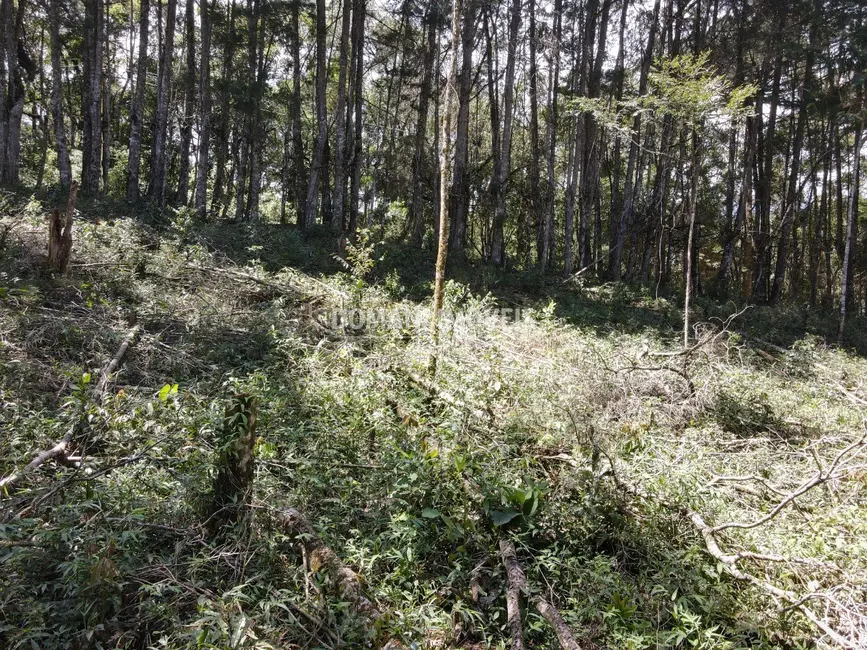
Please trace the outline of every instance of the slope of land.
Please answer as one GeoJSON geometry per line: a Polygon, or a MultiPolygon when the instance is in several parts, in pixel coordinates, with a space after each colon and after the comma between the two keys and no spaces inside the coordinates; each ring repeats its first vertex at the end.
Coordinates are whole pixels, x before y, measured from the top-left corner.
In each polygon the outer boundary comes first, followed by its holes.
{"type": "Polygon", "coordinates": [[[430,349],[430,263],[369,241],[349,250],[345,264],[334,260],[329,237],[303,239],[288,226],[195,224],[181,212],[169,221],[104,204],[83,204],[69,273],[58,278],[45,271],[46,209],[39,203],[8,195],[3,204],[0,274],[0,476],[19,474],[35,454],[69,438],[63,453],[5,485],[0,504],[0,645],[9,648],[356,648],[372,646],[510,648],[500,540],[512,540],[528,583],[521,626],[529,648],[557,647],[556,635],[533,604],[539,597],[556,606],[582,648],[740,648],[865,647],[867,643],[867,477],[864,446],[867,370],[861,333],[847,352],[825,343],[834,322],[798,309],[776,311],[699,301],[694,348],[679,350],[677,298],[623,285],[594,286],[499,273],[465,264],[451,272],[441,348],[430,349]],[[215,534],[205,523],[222,414],[233,392],[254,395],[259,404],[252,520],[215,534]],[[280,520],[285,507],[301,512],[320,538],[355,573],[378,615],[375,621],[334,589],[327,571],[306,571],[303,544],[280,520]],[[129,343],[113,374],[104,373],[125,340],[129,343]],[[434,352],[438,371],[427,374],[434,352]]]}

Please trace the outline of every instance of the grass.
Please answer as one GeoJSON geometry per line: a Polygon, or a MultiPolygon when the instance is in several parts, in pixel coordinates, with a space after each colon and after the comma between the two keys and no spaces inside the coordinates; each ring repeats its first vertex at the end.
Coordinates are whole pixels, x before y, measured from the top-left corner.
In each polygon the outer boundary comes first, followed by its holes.
{"type": "MultiPolygon", "coordinates": [[[[738,579],[710,555],[689,514],[698,511],[711,525],[758,520],[862,435],[867,385],[863,321],[854,321],[848,350],[832,347],[833,318],[796,308],[752,308],[722,327],[742,307],[701,298],[696,309],[700,349],[678,356],[679,296],[636,286],[571,284],[464,263],[452,269],[437,376],[428,379],[431,262],[396,245],[365,250],[354,268],[336,262],[326,233],[303,238],[292,228],[259,224],[198,224],[187,215],[128,214],[123,204],[82,203],[71,271],[59,279],[44,271],[45,206],[18,196],[6,196],[0,229],[9,228],[0,262],[0,475],[8,475],[72,430],[84,468],[47,464],[0,500],[0,642],[8,648],[354,648],[393,638],[420,648],[509,648],[499,539],[513,538],[532,591],[554,602],[585,648],[802,648],[834,645],[798,608],[738,579]],[[220,420],[232,391],[250,392],[260,400],[253,521],[215,536],[203,525],[220,420]],[[299,509],[331,548],[362,577],[366,592],[386,615],[371,631],[330,589],[325,575],[305,572],[299,545],[280,528],[274,514],[283,505],[299,509]],[[94,399],[92,386],[134,324],[141,330],[105,400],[94,399]],[[380,321],[355,328],[333,317],[351,306],[379,315],[380,321]],[[493,314],[496,306],[523,307],[524,318],[512,323],[493,314]]],[[[720,532],[723,550],[785,555],[787,562],[747,559],[739,565],[769,584],[810,598],[807,605],[855,646],[865,642],[867,539],[864,461],[847,455],[834,478],[810,490],[762,526],[720,532]]],[[[553,634],[534,609],[526,608],[524,625],[531,648],[557,647],[553,634]]]]}

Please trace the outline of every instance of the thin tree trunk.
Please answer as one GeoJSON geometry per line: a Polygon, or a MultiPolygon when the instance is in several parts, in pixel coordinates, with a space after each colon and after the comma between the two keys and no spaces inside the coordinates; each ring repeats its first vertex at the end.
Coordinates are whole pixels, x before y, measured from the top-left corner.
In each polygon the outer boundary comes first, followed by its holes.
{"type": "Polygon", "coordinates": [[[209,153],[211,106],[210,68],[211,16],[211,8],[208,0],[200,0],[200,34],[201,44],[199,90],[199,108],[200,120],[196,182],[195,208],[200,218],[205,218],[207,210],[207,183],[210,165],[209,153]]]}
{"type": "Polygon", "coordinates": [[[544,196],[544,204],[543,225],[541,231],[542,245],[540,251],[540,268],[543,273],[553,258],[553,244],[554,218],[556,203],[556,180],[555,175],[558,116],[558,98],[561,32],[562,20],[562,0],[554,0],[553,21],[553,39],[549,69],[548,108],[546,118],[547,172],[547,181],[544,196]]]}
{"type": "MultiPolygon", "coordinates": [[[[627,226],[632,217],[634,196],[633,185],[633,178],[638,157],[641,126],[641,113],[634,117],[623,195],[623,208],[619,216],[619,222],[617,226],[617,234],[614,246],[610,253],[610,264],[609,273],[612,280],[619,280],[621,276],[621,265],[625,243],[627,226]]],[[[660,0],[655,0],[647,46],[642,62],[639,81],[638,95],[643,96],[647,89],[647,81],[654,50],[660,6],[660,0]]]]}
{"type": "Polygon", "coordinates": [[[425,229],[424,212],[424,191],[429,185],[424,176],[427,143],[426,138],[428,116],[433,74],[433,68],[436,55],[437,42],[436,41],[438,16],[436,3],[430,3],[425,18],[427,29],[427,40],[423,60],[423,72],[416,127],[412,175],[412,196],[408,213],[408,221],[411,244],[417,248],[421,247],[425,229]]]}
{"type": "Polygon", "coordinates": [[[110,6],[107,1],[104,5],[104,10],[100,35],[102,41],[101,50],[105,60],[105,65],[100,68],[102,72],[100,81],[102,88],[102,133],[101,156],[102,183],[104,190],[108,191],[109,183],[109,174],[111,166],[112,120],[112,93],[114,61],[111,56],[111,43],[109,35],[109,25],[110,17],[109,12],[110,6]]]}
{"type": "Polygon", "coordinates": [[[186,68],[184,82],[185,90],[183,114],[181,118],[180,139],[180,156],[178,188],[176,201],[178,205],[184,206],[188,204],[191,149],[193,125],[196,109],[196,68],[194,0],[185,0],[185,33],[184,37],[186,49],[186,68]]]}
{"type": "MultiPolygon", "coordinates": [[[[215,213],[224,214],[229,203],[228,197],[224,201],[224,194],[231,194],[231,186],[226,189],[226,168],[228,160],[230,145],[230,134],[232,130],[230,120],[230,92],[227,86],[232,80],[234,67],[235,31],[235,0],[230,0],[227,10],[227,42],[223,49],[223,55],[221,79],[223,83],[220,93],[220,115],[217,129],[218,141],[216,147],[215,175],[212,202],[212,209],[215,213]]],[[[297,3],[291,3],[295,9],[297,13],[297,3]]]]}
{"type": "Polygon", "coordinates": [[[454,151],[454,167],[452,176],[449,218],[451,222],[449,234],[449,250],[454,255],[462,255],[465,249],[468,212],[469,189],[468,184],[469,138],[470,106],[474,67],[472,59],[475,34],[475,15],[478,4],[478,0],[467,0],[461,28],[461,68],[458,80],[458,105],[454,151]]]}
{"type": "Polygon", "coordinates": [[[538,80],[536,57],[537,44],[536,15],[535,0],[529,0],[529,65],[530,138],[530,162],[529,166],[530,186],[530,214],[527,219],[527,236],[526,265],[530,266],[532,233],[541,222],[541,207],[539,198],[540,184],[539,155],[538,80]]]}
{"type": "Polygon", "coordinates": [[[462,41],[462,0],[453,0],[452,9],[452,39],[444,97],[442,124],[442,134],[440,140],[440,223],[438,238],[438,249],[436,261],[432,319],[432,339],[433,347],[430,362],[431,375],[436,372],[439,340],[439,320],[443,305],[446,266],[449,248],[449,238],[450,220],[449,216],[452,162],[453,141],[452,124],[454,109],[454,99],[457,74],[457,50],[462,41]]]}
{"type": "Polygon", "coordinates": [[[151,159],[151,171],[148,195],[161,207],[165,205],[167,173],[166,153],[168,122],[168,106],[172,80],[172,64],[174,44],[175,21],[177,0],[167,0],[167,6],[165,32],[157,95],[157,105],[155,125],[154,144],[151,159]]]}
{"type": "MultiPolygon", "coordinates": [[[[792,148],[792,156],[785,207],[780,224],[780,238],[778,244],[775,271],[770,298],[771,304],[778,304],[783,294],[785,278],[789,260],[789,249],[792,233],[792,229],[798,202],[798,185],[800,170],[800,159],[807,119],[809,93],[812,80],[813,50],[810,46],[807,50],[805,62],[805,73],[799,89],[798,97],[799,109],[792,148]]],[[[810,44],[815,43],[817,35],[817,26],[814,22],[810,30],[810,44]]],[[[816,6],[817,11],[821,8],[816,6]]]]}
{"type": "Polygon", "coordinates": [[[346,188],[346,95],[348,55],[352,4],[351,0],[343,0],[340,40],[337,100],[335,111],[334,183],[334,188],[332,210],[332,224],[342,231],[344,223],[344,207],[346,188]]]}
{"type": "Polygon", "coordinates": [[[5,26],[4,48],[8,75],[4,86],[6,90],[4,115],[0,115],[3,120],[3,133],[0,137],[0,182],[15,186],[19,181],[22,119],[26,93],[24,79],[19,65],[18,44],[22,37],[25,2],[20,0],[16,14],[11,0],[5,0],[7,4],[4,11],[0,7],[0,15],[5,26]]]}
{"type": "Polygon", "coordinates": [[[313,159],[310,170],[307,190],[305,215],[302,226],[306,229],[312,227],[316,219],[318,203],[319,183],[324,157],[327,134],[326,95],[326,60],[327,56],[326,45],[326,9],[325,0],[316,0],[316,95],[315,99],[317,123],[317,132],[313,159]]]}
{"type": "Polygon", "coordinates": [[[841,299],[840,306],[840,320],[838,332],[838,344],[842,345],[844,336],[846,319],[850,301],[853,294],[852,287],[853,264],[851,263],[855,256],[856,248],[856,224],[858,213],[860,174],[860,154],[863,123],[859,123],[856,129],[853,154],[854,166],[852,185],[850,189],[847,216],[846,238],[842,268],[841,299]]]}
{"type": "Polygon", "coordinates": [[[128,162],[127,200],[134,201],[139,198],[139,173],[141,158],[141,147],[143,108],[147,79],[147,59],[149,32],[149,15],[150,9],[149,0],[141,0],[139,28],[139,41],[135,95],[130,115],[130,122],[131,126],[129,143],[128,162]]]}
{"type": "Polygon", "coordinates": [[[57,151],[57,161],[61,188],[69,188],[72,179],[70,160],[68,151],[62,104],[62,49],[60,39],[60,0],[51,0],[49,5],[50,17],[50,48],[52,77],[51,98],[51,109],[54,128],[55,144],[57,151]]]}
{"type": "Polygon", "coordinates": [[[689,347],[690,333],[690,307],[694,281],[693,265],[694,251],[694,240],[696,225],[698,186],[700,176],[699,161],[699,138],[697,130],[694,126],[691,135],[692,145],[690,195],[689,200],[689,228],[686,248],[684,322],[683,336],[685,349],[689,347]]]}
{"type": "Polygon", "coordinates": [[[361,190],[361,178],[363,147],[362,131],[363,127],[363,107],[364,37],[366,10],[366,0],[354,0],[352,50],[355,61],[354,80],[354,113],[353,136],[354,140],[350,184],[350,204],[348,233],[353,237],[357,229],[359,212],[359,205],[361,190]]]}

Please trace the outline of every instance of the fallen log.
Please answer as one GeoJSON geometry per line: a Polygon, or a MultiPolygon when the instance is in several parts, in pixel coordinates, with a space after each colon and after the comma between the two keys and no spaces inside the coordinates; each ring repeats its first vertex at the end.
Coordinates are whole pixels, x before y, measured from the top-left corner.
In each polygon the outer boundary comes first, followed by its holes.
{"type": "Polygon", "coordinates": [[[517,558],[514,545],[511,541],[500,540],[499,544],[500,554],[507,573],[508,585],[506,598],[507,602],[507,622],[512,640],[512,650],[525,650],[520,605],[520,595],[527,592],[526,578],[517,558]]]}
{"type": "Polygon", "coordinates": [[[304,548],[308,564],[307,569],[312,572],[320,572],[328,575],[334,584],[336,592],[347,602],[355,613],[365,618],[372,624],[382,619],[382,614],[373,603],[364,593],[358,575],[343,562],[322,540],[316,533],[309,521],[295,508],[283,508],[279,514],[279,520],[286,530],[298,538],[304,548]]]}
{"type": "Polygon", "coordinates": [[[554,605],[541,597],[536,598],[536,607],[539,612],[548,622],[554,630],[556,634],[561,647],[567,650],[581,650],[570,629],[554,605]]]}

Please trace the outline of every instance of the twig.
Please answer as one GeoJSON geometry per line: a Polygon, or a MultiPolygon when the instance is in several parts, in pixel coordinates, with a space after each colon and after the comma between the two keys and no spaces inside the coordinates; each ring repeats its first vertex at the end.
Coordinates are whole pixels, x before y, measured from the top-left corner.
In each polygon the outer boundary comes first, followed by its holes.
{"type": "Polygon", "coordinates": [[[865,439],[867,439],[867,431],[860,438],[842,450],[826,470],[820,470],[814,477],[786,496],[766,515],[752,522],[730,522],[717,525],[711,529],[712,534],[728,529],[750,529],[758,527],[776,517],[783,509],[797,498],[813,488],[835,477],[835,472],[840,463],[848,454],[854,450],[856,455],[865,445],[865,439]]]}

